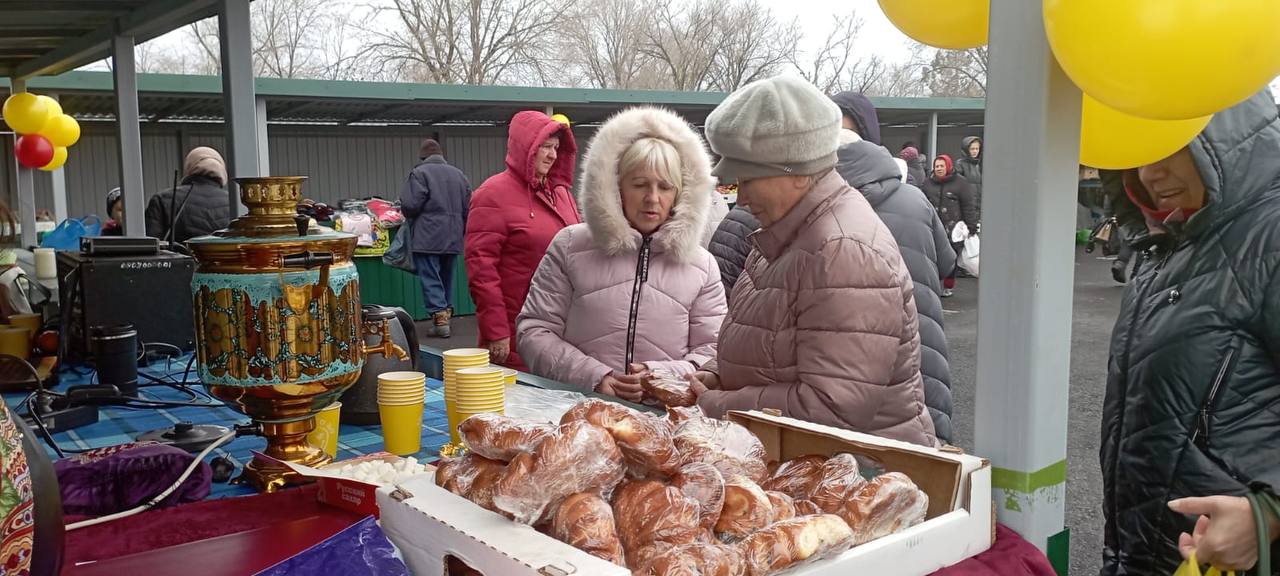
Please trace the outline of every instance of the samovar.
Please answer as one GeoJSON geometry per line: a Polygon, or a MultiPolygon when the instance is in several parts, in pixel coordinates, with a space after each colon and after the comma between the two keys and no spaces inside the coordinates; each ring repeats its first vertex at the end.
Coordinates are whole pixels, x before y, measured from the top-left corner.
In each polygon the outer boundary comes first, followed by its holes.
{"type": "MultiPolygon", "coordinates": [[[[358,241],[354,235],[311,226],[309,218],[296,212],[305,177],[236,178],[247,214],[233,220],[226,229],[188,241],[198,264],[192,282],[198,374],[210,394],[253,419],[267,439],[266,456],[309,466],[323,465],[331,458],[305,441],[314,426],[313,416],[338,398],[359,377],[367,353],[405,358],[408,354],[391,341],[387,319],[363,323],[358,277],[352,258],[358,241]],[[381,335],[378,345],[365,345],[365,334],[381,335]]],[[[302,479],[288,469],[255,456],[239,479],[266,493],[302,479]]]]}

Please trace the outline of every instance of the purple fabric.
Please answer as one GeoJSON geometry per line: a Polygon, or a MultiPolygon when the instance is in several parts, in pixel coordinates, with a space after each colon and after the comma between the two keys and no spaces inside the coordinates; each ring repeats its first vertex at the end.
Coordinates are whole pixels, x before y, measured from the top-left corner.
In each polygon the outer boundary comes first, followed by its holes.
{"type": "MultiPolygon", "coordinates": [[[[146,502],[168,488],[192,462],[194,456],[181,449],[162,444],[149,443],[126,445],[91,451],[54,462],[63,501],[64,512],[69,515],[100,516],[130,509],[146,502]]],[[[212,473],[210,466],[203,461],[181,486],[155,507],[161,508],[204,499],[210,494],[212,473]]]]}
{"type": "Polygon", "coordinates": [[[370,516],[357,523],[302,552],[266,570],[260,572],[255,576],[281,576],[327,574],[342,574],[346,576],[410,576],[407,567],[399,557],[395,548],[379,527],[374,517],[370,516]]]}
{"type": "Polygon", "coordinates": [[[1015,532],[1001,524],[997,524],[996,538],[989,550],[959,563],[934,573],[930,576],[1057,576],[1052,566],[1042,552],[1015,532]]]}

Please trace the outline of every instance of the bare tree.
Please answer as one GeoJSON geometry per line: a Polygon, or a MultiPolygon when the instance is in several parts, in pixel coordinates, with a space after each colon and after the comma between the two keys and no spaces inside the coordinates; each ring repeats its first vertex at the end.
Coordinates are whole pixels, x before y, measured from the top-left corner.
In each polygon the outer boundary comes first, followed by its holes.
{"type": "Polygon", "coordinates": [[[792,59],[793,64],[801,76],[828,94],[844,89],[851,76],[850,68],[855,65],[855,43],[863,25],[863,20],[857,16],[856,12],[851,12],[841,15],[836,15],[823,43],[811,54],[797,51],[792,59]]]}
{"type": "Polygon", "coordinates": [[[718,22],[729,6],[729,0],[692,0],[678,7],[672,0],[665,0],[654,10],[653,25],[647,30],[646,41],[641,49],[643,53],[659,62],[668,78],[670,89],[686,91],[706,90],[710,82],[710,77],[720,53],[726,43],[737,38],[726,35],[718,22]]]}
{"type": "Polygon", "coordinates": [[[251,17],[253,32],[255,70],[258,75],[285,78],[315,77],[324,69],[326,57],[320,42],[327,30],[337,20],[330,17],[325,8],[328,3],[324,0],[259,0],[251,5],[251,17]]]}
{"type": "Polygon", "coordinates": [[[653,58],[641,50],[648,36],[649,17],[657,5],[653,0],[588,0],[578,5],[579,9],[573,20],[565,26],[564,33],[574,65],[579,68],[589,86],[600,88],[635,88],[647,66],[653,66],[653,58]]]}
{"type": "Polygon", "coordinates": [[[939,50],[934,54],[931,64],[923,71],[924,79],[934,96],[965,97],[985,97],[988,57],[986,46],[962,51],[939,50]]]}
{"type": "Polygon", "coordinates": [[[777,74],[784,65],[794,60],[801,34],[797,21],[783,22],[776,19],[770,10],[762,6],[755,0],[746,0],[729,6],[717,21],[720,35],[729,39],[713,57],[713,65],[707,85],[712,89],[726,92],[735,90],[750,82],[777,74]]]}

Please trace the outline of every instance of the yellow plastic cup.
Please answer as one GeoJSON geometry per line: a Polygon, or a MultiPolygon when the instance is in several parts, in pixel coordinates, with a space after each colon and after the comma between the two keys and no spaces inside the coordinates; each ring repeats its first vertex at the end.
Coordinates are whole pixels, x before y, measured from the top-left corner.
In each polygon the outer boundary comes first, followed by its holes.
{"type": "Polygon", "coordinates": [[[422,419],[424,407],[423,403],[419,402],[408,404],[386,404],[379,402],[379,411],[384,439],[384,449],[388,452],[401,456],[405,456],[415,454],[421,450],[422,419]]]}
{"type": "Polygon", "coordinates": [[[503,371],[504,384],[508,386],[517,384],[518,371],[514,369],[504,368],[503,371]]]}
{"type": "Polygon", "coordinates": [[[307,436],[307,440],[311,445],[320,449],[331,457],[336,457],[338,444],[341,402],[335,401],[329,406],[317,413],[314,417],[314,428],[307,436]]]}

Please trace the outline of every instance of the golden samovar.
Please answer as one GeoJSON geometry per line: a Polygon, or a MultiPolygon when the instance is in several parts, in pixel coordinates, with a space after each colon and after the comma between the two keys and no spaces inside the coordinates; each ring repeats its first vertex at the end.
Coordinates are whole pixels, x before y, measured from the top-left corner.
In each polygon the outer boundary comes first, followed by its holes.
{"type": "MultiPolygon", "coordinates": [[[[405,351],[391,343],[386,320],[363,325],[357,272],[352,259],[358,241],[354,235],[311,226],[310,219],[295,212],[305,177],[236,178],[247,214],[233,220],[226,229],[188,241],[198,265],[192,281],[199,376],[210,394],[253,419],[267,438],[266,456],[313,467],[328,462],[329,456],[306,442],[316,413],[333,402],[358,379],[367,353],[406,357],[405,351]],[[366,333],[383,335],[380,345],[368,347],[362,339],[366,333]]],[[[301,479],[287,469],[257,457],[246,466],[240,479],[265,492],[301,479]]]]}

